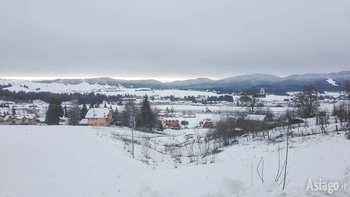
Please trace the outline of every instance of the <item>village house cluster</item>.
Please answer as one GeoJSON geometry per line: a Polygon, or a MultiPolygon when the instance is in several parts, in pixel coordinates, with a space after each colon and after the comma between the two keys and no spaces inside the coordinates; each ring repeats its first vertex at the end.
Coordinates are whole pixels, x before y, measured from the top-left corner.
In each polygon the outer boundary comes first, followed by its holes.
{"type": "Polygon", "coordinates": [[[35,125],[42,122],[39,120],[39,116],[36,114],[28,114],[24,116],[14,115],[15,116],[11,115],[5,114],[0,114],[0,125],[35,125]]]}
{"type": "Polygon", "coordinates": [[[28,105],[16,105],[15,102],[7,101],[5,102],[1,102],[0,105],[0,125],[35,125],[39,123],[43,123],[44,122],[44,118],[40,118],[38,114],[36,112],[36,105],[32,104],[28,105]]]}

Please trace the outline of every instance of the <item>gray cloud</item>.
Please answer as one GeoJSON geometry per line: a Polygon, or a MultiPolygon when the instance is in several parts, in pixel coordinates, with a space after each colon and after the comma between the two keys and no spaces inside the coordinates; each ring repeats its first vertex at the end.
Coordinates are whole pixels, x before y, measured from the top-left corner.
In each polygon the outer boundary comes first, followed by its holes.
{"type": "Polygon", "coordinates": [[[167,78],[205,77],[220,78],[251,73],[269,73],[279,75],[312,72],[328,72],[350,70],[350,3],[345,0],[299,0],[289,1],[267,0],[263,1],[257,0],[244,1],[224,0],[217,1],[207,0],[187,1],[183,0],[169,1],[159,0],[133,1],[107,0],[103,1],[93,0],[75,0],[47,1],[43,0],[19,1],[4,0],[0,9],[0,77],[45,75],[50,76],[113,76],[118,77],[167,78]]]}

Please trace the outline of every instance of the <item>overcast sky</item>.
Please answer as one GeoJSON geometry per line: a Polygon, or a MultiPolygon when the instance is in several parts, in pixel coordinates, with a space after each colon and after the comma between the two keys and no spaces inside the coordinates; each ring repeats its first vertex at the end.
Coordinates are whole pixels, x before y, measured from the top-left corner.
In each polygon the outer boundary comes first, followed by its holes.
{"type": "Polygon", "coordinates": [[[122,78],[151,78],[163,80],[203,77],[216,79],[252,73],[266,73],[282,76],[312,72],[323,73],[350,70],[350,0],[293,0],[289,1],[273,0],[134,0],[59,0],[55,1],[39,0],[0,0],[0,77],[75,77],[106,76],[122,78]]]}

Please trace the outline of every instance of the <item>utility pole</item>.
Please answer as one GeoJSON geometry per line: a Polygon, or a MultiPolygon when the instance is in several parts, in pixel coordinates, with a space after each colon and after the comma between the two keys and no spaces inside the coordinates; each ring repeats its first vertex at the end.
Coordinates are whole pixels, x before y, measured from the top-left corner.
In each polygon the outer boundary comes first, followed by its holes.
{"type": "MultiPolygon", "coordinates": [[[[318,114],[319,101],[318,96],[318,91],[316,88],[316,124],[317,126],[319,121],[318,114]]],[[[316,126],[316,130],[317,132],[317,128],[316,126]]]]}
{"type": "Polygon", "coordinates": [[[347,90],[348,105],[348,139],[350,139],[350,116],[349,118],[350,114],[350,90],[347,90]]]}
{"type": "Polygon", "coordinates": [[[134,109],[132,109],[132,155],[134,159],[134,121],[135,123],[134,116],[135,118],[134,113],[134,109]]]}

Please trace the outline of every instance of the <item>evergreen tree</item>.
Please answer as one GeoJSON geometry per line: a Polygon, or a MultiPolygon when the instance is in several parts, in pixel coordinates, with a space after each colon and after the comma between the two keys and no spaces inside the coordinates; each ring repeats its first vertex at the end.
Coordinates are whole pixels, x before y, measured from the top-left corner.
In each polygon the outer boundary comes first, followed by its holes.
{"type": "Polygon", "coordinates": [[[150,131],[151,129],[152,131],[154,121],[153,120],[153,115],[152,110],[150,106],[150,104],[148,100],[148,96],[146,95],[145,94],[141,109],[141,115],[140,126],[145,128],[150,131]]]}
{"type": "Polygon", "coordinates": [[[124,105],[124,109],[121,115],[120,114],[121,125],[128,127],[132,126],[131,125],[131,121],[133,113],[135,116],[136,114],[132,112],[134,111],[135,113],[135,103],[133,101],[129,101],[124,105]]]}
{"type": "Polygon", "coordinates": [[[68,117],[68,112],[66,104],[64,107],[64,117],[68,117]]]}
{"type": "Polygon", "coordinates": [[[86,105],[84,104],[82,109],[81,112],[80,120],[85,118],[86,115],[88,110],[87,109],[86,105]]]}
{"type": "Polygon", "coordinates": [[[16,114],[16,109],[14,108],[12,108],[12,116],[15,116],[16,114]]]}
{"type": "Polygon", "coordinates": [[[90,109],[94,108],[94,104],[90,104],[89,110],[90,109]]]}
{"type": "Polygon", "coordinates": [[[47,109],[45,123],[49,125],[58,125],[59,123],[59,118],[63,116],[63,109],[62,109],[60,100],[56,98],[53,98],[50,103],[49,106],[48,111],[47,109]]]}
{"type": "Polygon", "coordinates": [[[107,106],[105,102],[104,104],[104,108],[107,108],[107,106]]]}
{"type": "Polygon", "coordinates": [[[118,122],[119,120],[119,112],[117,106],[113,112],[113,122],[114,124],[118,122]]]}

